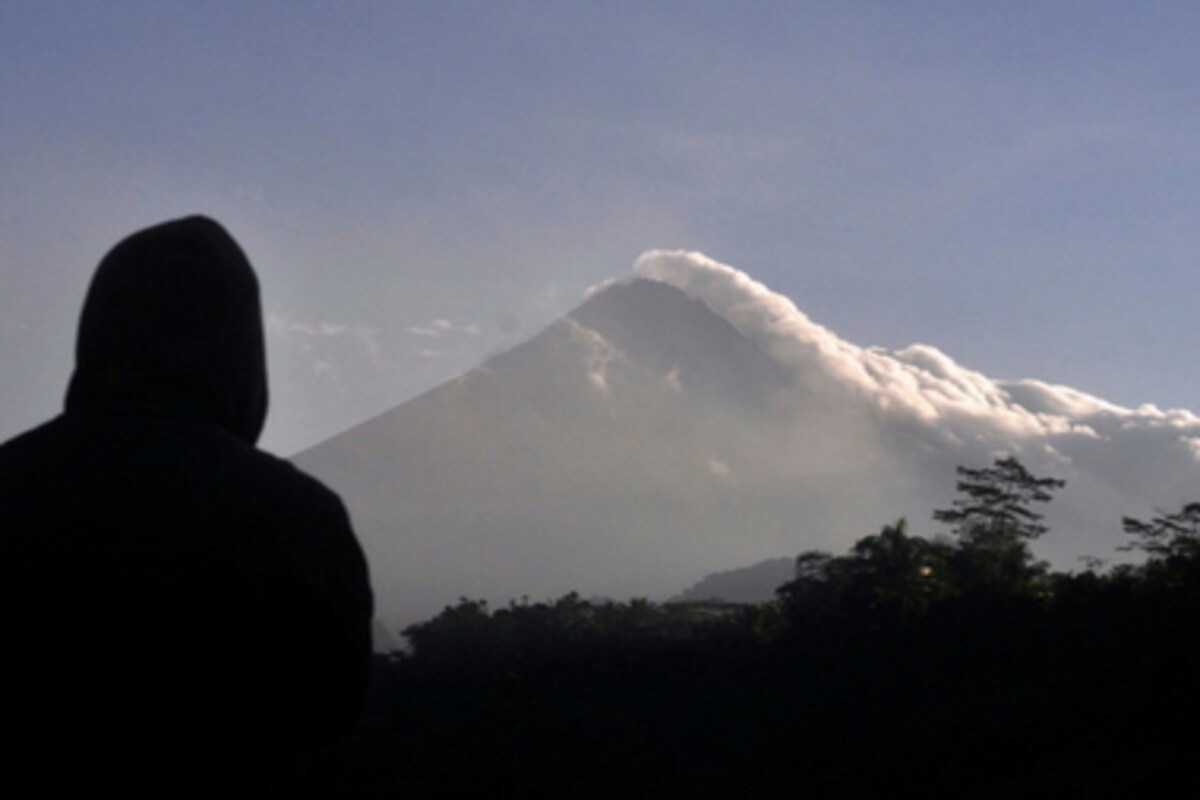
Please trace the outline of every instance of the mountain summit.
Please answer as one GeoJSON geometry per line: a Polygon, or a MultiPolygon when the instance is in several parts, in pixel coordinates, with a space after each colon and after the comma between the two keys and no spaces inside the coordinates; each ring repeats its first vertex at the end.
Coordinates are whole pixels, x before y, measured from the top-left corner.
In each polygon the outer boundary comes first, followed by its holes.
{"type": "Polygon", "coordinates": [[[583,304],[533,338],[445,385],[300,454],[298,463],[343,493],[369,556],[382,615],[387,622],[417,622],[464,595],[501,603],[524,596],[536,599],[575,590],[587,595],[668,597],[708,574],[816,548],[839,550],[904,514],[918,530],[936,531],[929,514],[953,497],[956,464],[986,465],[1001,451],[1019,456],[1033,472],[1068,479],[1048,514],[1052,532],[1036,546],[1040,554],[1062,562],[1086,553],[1107,558],[1120,539],[1120,514],[1143,515],[1157,506],[1176,508],[1200,488],[1200,419],[1188,412],[1122,408],[1071,389],[1032,381],[998,382],[961,367],[932,346],[916,345],[894,352],[852,345],[807,318],[789,301],[736,270],[695,253],[652,251],[638,260],[635,279],[593,290],[583,304]]]}

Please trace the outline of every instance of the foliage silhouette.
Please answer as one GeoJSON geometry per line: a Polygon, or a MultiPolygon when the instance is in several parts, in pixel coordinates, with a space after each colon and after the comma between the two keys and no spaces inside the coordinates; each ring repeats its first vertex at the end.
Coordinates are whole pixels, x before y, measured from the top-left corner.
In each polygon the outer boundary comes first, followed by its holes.
{"type": "Polygon", "coordinates": [[[985,468],[958,467],[957,491],[966,496],[956,499],[950,508],[937,510],[932,514],[935,520],[950,525],[959,545],[952,557],[950,566],[962,590],[992,594],[1033,593],[1044,587],[1048,565],[1034,560],[1029,544],[1047,531],[1042,514],[1032,509],[1032,504],[1050,502],[1054,491],[1065,486],[1065,480],[1034,476],[1013,456],[995,460],[993,466],[985,468]]]}
{"type": "Polygon", "coordinates": [[[1194,559],[1200,555],[1200,502],[1186,503],[1177,513],[1161,513],[1148,522],[1129,517],[1123,517],[1122,525],[1125,532],[1138,538],[1135,543],[1119,548],[1123,550],[1141,550],[1155,560],[1175,558],[1194,559]]]}
{"type": "Polygon", "coordinates": [[[1015,540],[1033,540],[1048,531],[1041,522],[1043,515],[1030,509],[1031,503],[1051,501],[1053,491],[1066,485],[1064,480],[1034,477],[1016,458],[1012,456],[995,460],[993,467],[981,468],[958,467],[957,491],[967,496],[954,501],[951,508],[934,511],[933,519],[953,526],[954,532],[961,540],[991,547],[1005,547],[1015,540]]]}

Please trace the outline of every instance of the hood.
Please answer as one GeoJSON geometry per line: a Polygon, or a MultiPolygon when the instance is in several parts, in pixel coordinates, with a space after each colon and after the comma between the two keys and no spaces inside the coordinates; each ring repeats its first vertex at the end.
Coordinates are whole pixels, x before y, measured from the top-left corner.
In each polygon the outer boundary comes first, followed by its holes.
{"type": "Polygon", "coordinates": [[[90,286],[81,315],[76,350],[76,367],[66,397],[66,411],[136,414],[176,414],[199,418],[219,425],[250,444],[256,443],[266,417],[267,393],[265,350],[259,289],[252,267],[238,244],[218,223],[203,217],[188,217],[143,230],[121,241],[102,259],[90,286]]]}

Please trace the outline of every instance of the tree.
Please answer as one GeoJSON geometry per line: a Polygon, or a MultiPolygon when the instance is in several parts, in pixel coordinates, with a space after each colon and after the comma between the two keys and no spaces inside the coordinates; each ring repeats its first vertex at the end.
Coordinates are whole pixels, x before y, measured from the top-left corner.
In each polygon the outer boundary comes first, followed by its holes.
{"type": "Polygon", "coordinates": [[[1065,480],[1033,476],[1014,456],[995,460],[992,467],[975,469],[959,466],[957,490],[966,496],[955,500],[951,508],[934,511],[934,519],[952,526],[960,544],[952,562],[962,588],[1007,592],[1029,590],[1046,571],[1048,565],[1034,562],[1028,543],[1048,530],[1042,522],[1043,515],[1029,507],[1035,503],[1045,503],[1051,500],[1053,491],[1065,487],[1065,480]]]}
{"type": "Polygon", "coordinates": [[[794,625],[809,626],[816,624],[839,626],[856,625],[867,616],[876,623],[897,623],[925,611],[932,603],[949,595],[953,589],[948,565],[951,548],[940,542],[933,542],[908,534],[906,521],[902,518],[893,524],[884,526],[880,533],[860,539],[847,555],[836,557],[816,550],[804,553],[797,557],[795,579],[781,587],[777,592],[794,625]]]}
{"type": "Polygon", "coordinates": [[[945,570],[948,548],[943,544],[908,535],[906,519],[902,518],[892,525],[884,526],[879,534],[862,538],[854,545],[849,563],[852,567],[850,585],[872,610],[885,611],[902,617],[925,610],[930,603],[948,594],[945,570]]]}
{"type": "Polygon", "coordinates": [[[836,592],[834,588],[843,560],[821,551],[811,550],[802,553],[796,558],[794,579],[777,588],[776,594],[789,609],[806,617],[814,616],[814,609],[825,608],[834,603],[836,592]]]}
{"type": "Polygon", "coordinates": [[[1193,559],[1200,556],[1200,502],[1186,503],[1180,511],[1172,514],[1161,512],[1148,523],[1131,517],[1123,517],[1122,525],[1125,532],[1137,538],[1137,542],[1118,548],[1125,551],[1141,550],[1154,559],[1162,559],[1171,557],[1193,559]]]}
{"type": "Polygon", "coordinates": [[[957,491],[967,496],[954,501],[951,508],[934,511],[933,519],[953,526],[953,531],[961,541],[984,545],[990,544],[1003,546],[1038,538],[1049,529],[1041,523],[1043,515],[1029,508],[1032,503],[1044,503],[1052,500],[1052,492],[1065,486],[1065,480],[1033,476],[1014,456],[995,460],[992,467],[975,469],[959,466],[957,472],[960,478],[956,485],[957,491]]]}

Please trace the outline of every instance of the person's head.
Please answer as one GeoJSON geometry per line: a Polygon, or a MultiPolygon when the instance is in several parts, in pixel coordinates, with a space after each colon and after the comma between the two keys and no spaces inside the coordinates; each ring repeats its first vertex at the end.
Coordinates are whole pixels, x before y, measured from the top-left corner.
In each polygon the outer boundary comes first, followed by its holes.
{"type": "Polygon", "coordinates": [[[187,413],[218,424],[249,443],[256,442],[265,420],[267,404],[265,353],[258,281],[243,251],[223,227],[209,218],[194,216],[157,225],[129,236],[114,247],[101,262],[93,278],[80,319],[76,351],[76,368],[66,397],[67,412],[140,413],[187,413]]]}

